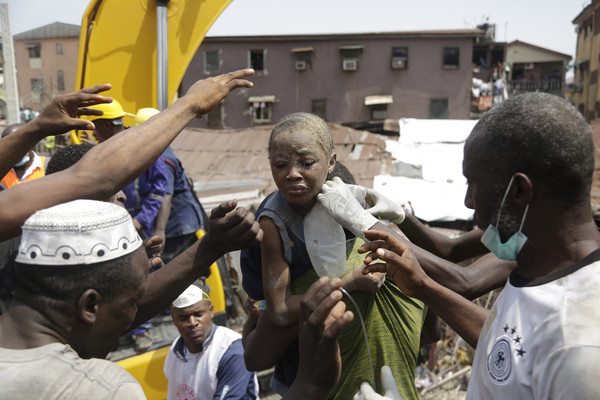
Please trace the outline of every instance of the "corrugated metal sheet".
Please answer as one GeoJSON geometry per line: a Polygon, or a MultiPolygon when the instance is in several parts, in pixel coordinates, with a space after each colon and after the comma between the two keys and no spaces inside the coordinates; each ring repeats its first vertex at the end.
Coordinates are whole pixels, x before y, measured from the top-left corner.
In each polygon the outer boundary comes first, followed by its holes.
{"type": "Polygon", "coordinates": [[[27,40],[42,39],[66,37],[79,37],[80,31],[80,26],[76,25],[58,22],[53,23],[37,28],[14,35],[14,40],[27,40]]]}
{"type": "MultiPolygon", "coordinates": [[[[172,148],[182,162],[187,175],[193,179],[198,194],[208,212],[212,206],[211,199],[222,199],[224,194],[234,198],[238,198],[243,206],[258,205],[264,196],[276,189],[272,179],[267,150],[269,137],[274,125],[262,125],[257,127],[235,130],[213,130],[186,128],[172,144],[172,148]],[[254,194],[256,198],[241,198],[254,194]]],[[[374,176],[391,172],[391,154],[385,151],[385,140],[390,138],[364,131],[359,131],[336,124],[329,124],[332,130],[337,159],[347,166],[354,176],[359,185],[372,187],[374,176]]]]}

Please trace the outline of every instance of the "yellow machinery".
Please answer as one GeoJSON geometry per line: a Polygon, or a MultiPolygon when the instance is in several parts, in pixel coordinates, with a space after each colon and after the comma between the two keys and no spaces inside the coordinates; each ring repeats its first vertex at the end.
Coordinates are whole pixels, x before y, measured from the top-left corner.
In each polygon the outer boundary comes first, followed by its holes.
{"type": "MultiPolygon", "coordinates": [[[[113,88],[105,94],[115,98],[121,103],[124,109],[132,113],[143,107],[154,107],[162,110],[175,99],[178,87],[191,60],[212,24],[232,0],[91,0],[82,19],[75,89],[111,82],[113,88]]],[[[169,347],[165,347],[117,362],[124,367],[141,383],[148,399],[166,399],[167,381],[163,374],[163,364],[169,347]]],[[[207,279],[216,316],[225,313],[225,299],[223,284],[217,263],[211,265],[211,276],[207,279]]],[[[71,143],[82,143],[77,132],[71,132],[71,143]]],[[[133,125],[132,117],[125,117],[125,125],[133,125]]],[[[198,238],[205,232],[199,231],[198,238]]]]}

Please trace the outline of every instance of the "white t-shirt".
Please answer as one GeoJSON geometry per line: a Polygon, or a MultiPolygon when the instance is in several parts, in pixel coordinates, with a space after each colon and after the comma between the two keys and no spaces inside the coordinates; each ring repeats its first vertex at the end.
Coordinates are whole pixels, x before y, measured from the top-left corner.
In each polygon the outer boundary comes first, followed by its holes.
{"type": "Polygon", "coordinates": [[[600,283],[600,250],[596,250],[584,259],[567,268],[549,276],[527,280],[513,272],[485,322],[479,338],[466,399],[578,399],[600,399],[600,393],[600,283]]]}
{"type": "Polygon", "coordinates": [[[35,348],[20,350],[0,348],[0,399],[37,400],[41,399],[48,400],[84,399],[88,400],[105,399],[121,399],[125,400],[146,399],[140,384],[125,370],[119,366],[109,361],[100,359],[82,359],[68,345],[55,343],[35,348]]]}

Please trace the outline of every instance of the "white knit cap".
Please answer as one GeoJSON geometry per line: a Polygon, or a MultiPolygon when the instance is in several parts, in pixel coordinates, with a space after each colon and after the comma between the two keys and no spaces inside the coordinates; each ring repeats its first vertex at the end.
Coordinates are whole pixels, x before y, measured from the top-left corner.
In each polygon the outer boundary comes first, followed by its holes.
{"type": "Polygon", "coordinates": [[[173,308],[185,308],[195,304],[203,300],[206,300],[210,302],[210,297],[203,291],[197,286],[191,284],[184,292],[180,294],[178,298],[173,301],[173,308]]]}
{"type": "Polygon", "coordinates": [[[68,265],[93,264],[118,258],[131,253],[142,245],[142,241],[135,228],[128,212],[123,208],[111,203],[91,200],[76,200],[38,211],[28,218],[22,228],[22,235],[16,261],[23,264],[46,265],[68,265]]]}

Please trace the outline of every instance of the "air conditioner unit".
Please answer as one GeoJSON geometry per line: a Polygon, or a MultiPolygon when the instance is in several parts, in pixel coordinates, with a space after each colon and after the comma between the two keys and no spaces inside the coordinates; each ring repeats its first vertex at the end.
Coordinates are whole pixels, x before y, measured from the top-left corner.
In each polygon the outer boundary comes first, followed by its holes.
{"type": "Polygon", "coordinates": [[[295,64],[295,68],[297,71],[301,71],[306,70],[307,66],[307,65],[306,61],[296,61],[295,64]]]}
{"type": "Polygon", "coordinates": [[[534,63],[527,63],[524,65],[524,69],[527,70],[533,70],[534,68],[534,63]]]}
{"type": "Polygon", "coordinates": [[[343,70],[346,71],[354,71],[358,69],[358,60],[352,59],[344,59],[343,62],[343,70]]]}
{"type": "Polygon", "coordinates": [[[405,59],[397,58],[393,58],[392,61],[392,69],[402,69],[406,68],[406,63],[405,59]]]}

